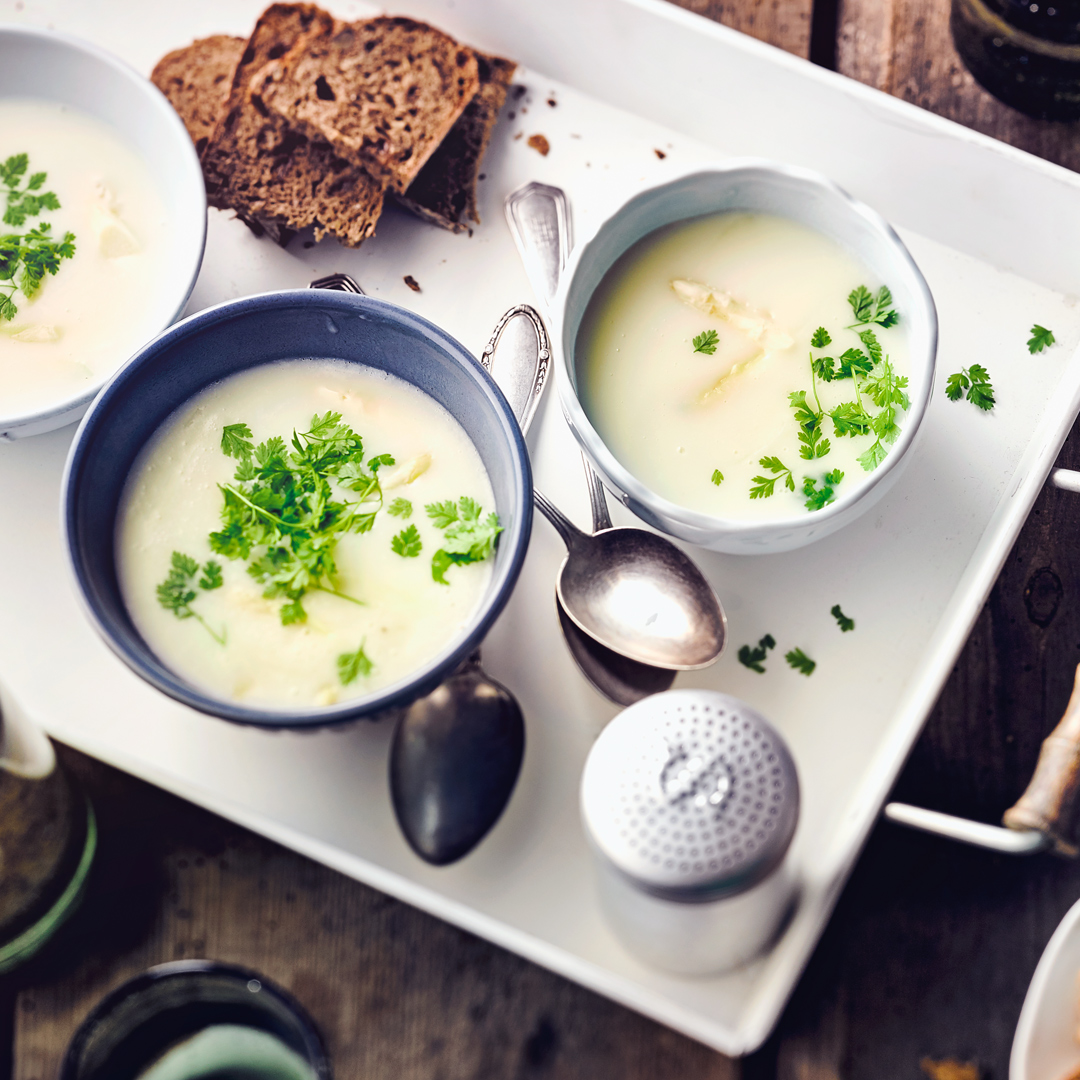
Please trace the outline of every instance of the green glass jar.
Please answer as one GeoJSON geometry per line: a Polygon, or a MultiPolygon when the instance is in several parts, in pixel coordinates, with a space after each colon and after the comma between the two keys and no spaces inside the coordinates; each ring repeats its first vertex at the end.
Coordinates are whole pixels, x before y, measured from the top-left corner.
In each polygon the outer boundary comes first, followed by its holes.
{"type": "Polygon", "coordinates": [[[1073,120],[1080,118],[1080,4],[1075,0],[1058,0],[1050,4],[1012,0],[952,0],[950,23],[953,39],[961,58],[979,83],[1001,101],[1031,116],[1042,119],[1073,120]]]}
{"type": "Polygon", "coordinates": [[[58,762],[49,739],[31,723],[8,692],[0,684],[0,973],[11,970],[37,952],[78,906],[85,889],[96,848],[96,825],[91,806],[58,762]]]}

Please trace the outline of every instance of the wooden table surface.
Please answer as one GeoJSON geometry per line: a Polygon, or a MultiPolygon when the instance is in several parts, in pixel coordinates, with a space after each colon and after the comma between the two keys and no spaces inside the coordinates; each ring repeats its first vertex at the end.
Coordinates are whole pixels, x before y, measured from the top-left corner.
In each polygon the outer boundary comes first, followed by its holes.
{"type": "MultiPolygon", "coordinates": [[[[1009,1048],[1023,996],[1039,955],[1060,918],[1080,894],[1080,865],[1042,856],[1025,859],[997,856],[882,824],[874,832],[820,944],[773,1037],[759,1053],[736,1063],[544,970],[85,757],[64,753],[96,803],[103,827],[102,849],[87,904],[40,958],[0,983],[0,1071],[24,1080],[51,1080],[75,1024],[105,991],[150,964],[183,957],[214,957],[254,967],[288,988],[307,1006],[328,1039],[339,1080],[522,1080],[538,1076],[569,1080],[916,1080],[1006,1080],[1009,1048]]],[[[1080,498],[1051,489],[1043,491],[897,786],[896,798],[994,822],[1027,785],[1041,741],[1065,708],[1080,650],[1080,556],[1073,542],[1080,520],[1080,498]]],[[[947,0],[678,0],[683,6],[1068,167],[1080,166],[1076,126],[1032,121],[991,99],[968,76],[950,44],[947,0]]],[[[1080,469],[1080,438],[1073,432],[1058,464],[1080,469]]]]}

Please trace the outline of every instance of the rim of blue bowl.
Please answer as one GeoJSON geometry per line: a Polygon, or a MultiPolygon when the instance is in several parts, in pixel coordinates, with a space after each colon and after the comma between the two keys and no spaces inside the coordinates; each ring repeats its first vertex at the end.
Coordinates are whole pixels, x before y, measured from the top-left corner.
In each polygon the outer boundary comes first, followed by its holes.
{"type": "MultiPolygon", "coordinates": [[[[197,253],[186,285],[165,325],[171,326],[183,311],[194,289],[204,257],[207,231],[207,204],[201,168],[195,147],[179,115],[165,96],[152,82],[130,65],[104,48],[77,36],[54,30],[22,25],[0,23],[0,39],[11,36],[57,43],[88,55],[112,69],[153,102],[163,124],[172,129],[178,143],[189,150],[187,167],[191,175],[192,189],[201,200],[198,227],[197,253]]],[[[93,385],[49,406],[22,414],[0,415],[0,427],[8,438],[26,437],[56,429],[78,419],[100,391],[117,372],[118,368],[112,374],[96,380],[93,385]]],[[[27,93],[27,99],[56,100],[36,93],[27,93]]],[[[131,141],[120,131],[121,138],[126,142],[131,141]]],[[[78,102],[67,102],[78,109],[78,102]]]]}
{"type": "Polygon", "coordinates": [[[78,1080],[81,1056],[96,1027],[108,1019],[111,1014],[133,996],[163,982],[203,975],[218,976],[247,985],[253,980],[259,983],[258,992],[274,998],[295,1021],[305,1046],[305,1051],[319,1080],[331,1080],[332,1072],[325,1044],[317,1027],[308,1013],[292,995],[259,972],[241,966],[213,960],[194,959],[168,962],[150,968],[132,977],[105,995],[91,1010],[77,1028],[68,1045],[61,1065],[60,1080],[78,1080]]]}
{"type": "MultiPolygon", "coordinates": [[[[61,534],[67,562],[80,603],[100,636],[118,657],[148,683],[175,700],[200,712],[243,725],[274,729],[315,728],[344,723],[403,706],[433,690],[478,647],[510,598],[526,556],[531,532],[533,488],[529,453],[512,410],[490,375],[462,344],[434,323],[400,306],[372,297],[320,289],[294,289],[263,293],[228,301],[200,311],[167,328],[128,360],[99,393],[77,429],[66,461],[61,488],[61,534]],[[96,591],[83,564],[76,538],[78,488],[93,442],[133,374],[152,364],[187,338],[239,317],[287,304],[332,308],[354,314],[358,308],[396,321],[460,361],[466,377],[472,380],[495,410],[510,452],[517,503],[508,509],[515,524],[500,536],[499,543],[514,543],[509,556],[489,586],[488,593],[468,627],[452,644],[410,675],[371,694],[331,705],[291,711],[241,705],[209,694],[178,675],[159,659],[127,615],[127,627],[143,649],[137,652],[115,634],[112,621],[103,617],[94,599],[96,591]]],[[[169,415],[200,390],[173,406],[169,415]]],[[[199,390],[216,381],[211,378],[199,390]]]]}
{"type": "Polygon", "coordinates": [[[680,535],[679,527],[705,534],[726,535],[734,540],[764,532],[804,531],[808,525],[823,526],[839,517],[846,520],[853,507],[874,490],[899,467],[920,431],[933,390],[939,332],[936,305],[924,275],[894,228],[883,215],[816,170],[757,157],[738,157],[722,163],[689,165],[676,176],[645,187],[622,200],[573,251],[562,276],[554,304],[557,320],[555,340],[559,355],[556,373],[561,407],[575,438],[606,477],[631,500],[631,509],[646,508],[650,523],[670,534],[680,535]],[[840,201],[853,216],[861,219],[893,249],[921,303],[927,326],[927,348],[925,356],[915,358],[925,371],[924,390],[906,413],[904,429],[882,464],[859,485],[812,514],[763,519],[724,517],[689,508],[660,495],[633,474],[612,451],[592,423],[578,393],[576,348],[580,322],[575,328],[574,341],[567,341],[566,310],[581,266],[597,243],[619,218],[636,213],[641,206],[703,176],[722,176],[755,171],[770,173],[824,190],[840,201]]]}

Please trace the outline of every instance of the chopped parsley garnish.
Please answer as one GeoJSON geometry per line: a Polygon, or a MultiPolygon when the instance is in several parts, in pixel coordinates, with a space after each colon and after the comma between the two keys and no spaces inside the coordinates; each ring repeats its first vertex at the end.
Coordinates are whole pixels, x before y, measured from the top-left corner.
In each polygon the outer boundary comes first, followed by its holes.
{"type": "Polygon", "coordinates": [[[699,334],[692,339],[693,348],[695,352],[711,355],[716,352],[719,340],[718,332],[714,329],[709,329],[699,334]]]}
{"type": "Polygon", "coordinates": [[[973,364],[968,368],[962,368],[960,372],[950,375],[946,384],[946,396],[953,401],[960,400],[966,394],[967,400],[980,409],[986,411],[993,410],[995,403],[994,393],[989,374],[985,368],[977,364],[973,364]]]}
{"type": "Polygon", "coordinates": [[[410,501],[402,497],[396,497],[390,504],[387,509],[387,513],[393,516],[398,516],[406,519],[411,517],[413,508],[410,501]]]}
{"type": "Polygon", "coordinates": [[[1055,344],[1055,338],[1052,332],[1039,324],[1035,324],[1031,330],[1032,337],[1027,342],[1030,354],[1034,354],[1055,344]]]}
{"type": "Polygon", "coordinates": [[[246,560],[248,573],[264,587],[263,598],[284,600],[279,612],[283,626],[307,621],[302,601],[308,591],[322,591],[355,603],[362,602],[338,590],[334,550],[342,535],[370,531],[383,499],[377,469],[394,463],[391,455],[381,454],[364,462],[363,439],[335,411],[313,416],[308,432],[293,432],[290,445],[276,435],[254,447],[251,429],[244,423],[229,424],[222,430],[221,451],[238,461],[233,484],[218,485],[223,494],[222,529],[209,535],[211,550],[227,558],[246,560]],[[340,499],[331,483],[356,495],[355,499],[340,499]]]}
{"type": "Polygon", "coordinates": [[[496,537],[502,530],[497,514],[493,512],[481,519],[482,508],[475,500],[463,496],[456,503],[451,500],[426,505],[425,509],[432,522],[444,532],[443,545],[434,554],[432,560],[432,579],[442,584],[449,584],[444,574],[454,565],[464,565],[484,560],[492,553],[496,537]]]}
{"type": "MultiPolygon", "coordinates": [[[[171,568],[165,580],[157,586],[156,593],[160,604],[180,619],[196,618],[219,644],[225,645],[224,630],[220,636],[209,626],[198,612],[192,609],[191,604],[198,597],[192,582],[201,569],[196,560],[179,552],[174,551],[171,558],[171,568]]],[[[204,590],[211,590],[222,586],[222,567],[212,559],[202,566],[202,576],[196,584],[204,590]]]]}
{"type": "Polygon", "coordinates": [[[805,654],[801,648],[795,648],[785,654],[785,658],[789,665],[793,668],[806,676],[811,675],[816,666],[816,662],[811,659],[805,654]]]}
{"type": "Polygon", "coordinates": [[[738,651],[738,660],[746,667],[759,673],[765,673],[763,663],[766,659],[768,650],[774,648],[776,643],[772,635],[766,634],[753,649],[748,645],[743,645],[738,651]]]}
{"type": "Polygon", "coordinates": [[[843,612],[839,604],[832,606],[830,612],[836,620],[839,627],[842,632],[846,632],[854,630],[855,626],[854,620],[846,616],[843,612]]]}
{"type": "Polygon", "coordinates": [[[395,535],[391,541],[392,550],[397,554],[403,557],[415,557],[419,555],[422,549],[422,544],[418,529],[415,524],[410,524],[407,528],[395,535]]]}
{"type": "MultiPolygon", "coordinates": [[[[0,234],[0,321],[11,321],[19,311],[13,299],[17,290],[29,299],[37,293],[46,274],[56,275],[62,260],[72,258],[75,253],[75,235],[68,230],[60,240],[52,236],[50,223],[43,222],[23,233],[0,234]]],[[[42,188],[47,177],[45,172],[34,173],[22,181],[28,169],[28,155],[24,153],[9,157],[0,166],[0,182],[6,189],[3,223],[20,229],[29,217],[37,217],[43,209],[56,210],[61,206],[54,192],[35,193],[42,188]]]]}
{"type": "Polygon", "coordinates": [[[753,477],[750,492],[750,499],[769,498],[774,494],[776,482],[782,478],[787,489],[791,491],[795,491],[795,482],[791,470],[782,463],[777,456],[763,456],[759,461],[759,465],[777,474],[770,478],[760,475],[753,477]]]}
{"type": "Polygon", "coordinates": [[[374,665],[364,652],[364,642],[354,653],[344,653],[339,655],[337,659],[337,667],[339,679],[342,685],[348,685],[360,677],[367,677],[372,672],[374,665]]]}
{"type": "Polygon", "coordinates": [[[724,478],[723,474],[719,469],[715,469],[712,474],[711,481],[714,485],[718,486],[723,482],[724,478]]]}

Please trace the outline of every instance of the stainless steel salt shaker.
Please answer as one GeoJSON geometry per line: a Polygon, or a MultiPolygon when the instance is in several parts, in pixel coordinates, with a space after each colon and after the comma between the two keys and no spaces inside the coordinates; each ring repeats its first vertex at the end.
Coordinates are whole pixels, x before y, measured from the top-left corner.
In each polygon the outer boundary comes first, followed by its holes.
{"type": "Polygon", "coordinates": [[[753,958],[772,940],[791,903],[794,885],[784,862],[799,816],[799,786],[794,763],[783,739],[759,713],[737,698],[713,691],[686,689],[656,694],[627,708],[606,727],[589,754],[582,779],[581,808],[585,829],[596,854],[602,903],[613,929],[630,951],[657,968],[688,975],[718,973],[753,958]]]}

